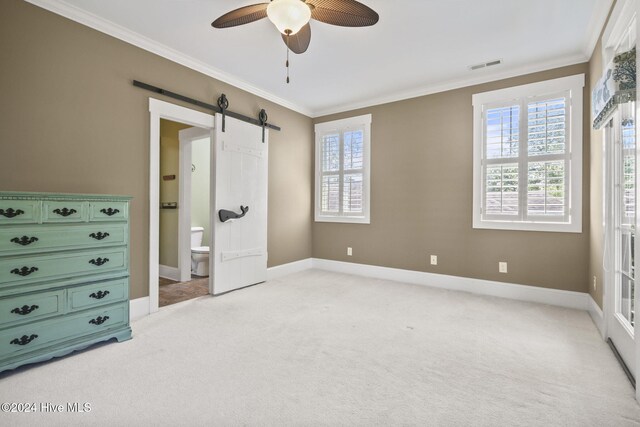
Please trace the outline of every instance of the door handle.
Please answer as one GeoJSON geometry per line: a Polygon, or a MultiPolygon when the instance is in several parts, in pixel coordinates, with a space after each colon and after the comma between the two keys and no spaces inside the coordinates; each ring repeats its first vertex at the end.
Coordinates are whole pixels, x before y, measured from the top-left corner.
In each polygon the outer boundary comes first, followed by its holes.
{"type": "Polygon", "coordinates": [[[223,209],[219,210],[219,217],[221,222],[226,222],[233,219],[238,219],[244,217],[249,210],[249,206],[242,206],[241,204],[240,209],[242,213],[240,214],[237,213],[232,211],[226,210],[223,209]]]}

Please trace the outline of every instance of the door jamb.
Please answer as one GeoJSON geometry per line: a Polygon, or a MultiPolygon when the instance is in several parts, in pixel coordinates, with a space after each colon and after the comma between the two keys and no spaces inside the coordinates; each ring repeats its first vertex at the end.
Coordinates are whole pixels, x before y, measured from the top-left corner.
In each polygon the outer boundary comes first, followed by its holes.
{"type": "Polygon", "coordinates": [[[191,280],[191,253],[190,249],[191,243],[191,203],[192,191],[191,187],[192,179],[192,144],[195,140],[207,138],[211,138],[211,131],[203,128],[195,127],[184,129],[179,131],[179,169],[178,236],[178,268],[181,283],[191,280]]]}

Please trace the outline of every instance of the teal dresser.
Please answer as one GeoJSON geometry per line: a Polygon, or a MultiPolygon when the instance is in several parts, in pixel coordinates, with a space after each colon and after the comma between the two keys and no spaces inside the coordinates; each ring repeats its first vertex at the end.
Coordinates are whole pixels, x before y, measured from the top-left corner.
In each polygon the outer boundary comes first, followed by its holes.
{"type": "Polygon", "coordinates": [[[21,365],[45,360],[67,354],[95,343],[113,338],[122,341],[131,338],[129,319],[129,197],[97,195],[0,192],[0,371],[12,369],[21,365]]]}

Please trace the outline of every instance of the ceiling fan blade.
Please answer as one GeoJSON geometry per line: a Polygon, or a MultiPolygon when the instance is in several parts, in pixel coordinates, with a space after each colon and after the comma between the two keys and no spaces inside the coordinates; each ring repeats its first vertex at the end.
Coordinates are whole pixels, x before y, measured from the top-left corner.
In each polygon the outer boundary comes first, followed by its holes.
{"type": "Polygon", "coordinates": [[[283,41],[287,44],[288,42],[289,49],[293,52],[297,54],[301,54],[305,52],[308,48],[310,43],[311,37],[311,29],[309,23],[308,23],[300,29],[296,34],[289,36],[281,34],[283,41]]]}
{"type": "Polygon", "coordinates": [[[247,24],[267,17],[266,10],[268,6],[268,3],[261,3],[236,9],[221,16],[214,21],[211,25],[216,28],[227,28],[247,24]]]}
{"type": "Polygon", "coordinates": [[[312,18],[325,23],[339,26],[350,27],[361,27],[374,25],[378,22],[379,16],[376,12],[367,6],[354,0],[307,0],[306,3],[312,5],[312,18]]]}

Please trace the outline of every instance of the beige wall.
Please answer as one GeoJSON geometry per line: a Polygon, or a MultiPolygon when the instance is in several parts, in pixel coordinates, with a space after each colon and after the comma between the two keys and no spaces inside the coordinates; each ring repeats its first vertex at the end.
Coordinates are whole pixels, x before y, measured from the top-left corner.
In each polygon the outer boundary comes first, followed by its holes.
{"type": "MultiPolygon", "coordinates": [[[[603,267],[604,233],[603,182],[603,144],[604,130],[594,130],[590,125],[591,152],[590,161],[590,175],[591,185],[590,190],[591,202],[590,206],[591,216],[589,250],[589,282],[588,291],[599,306],[603,307],[604,272],[603,267]],[[596,280],[596,287],[592,286],[594,276],[596,280]]],[[[592,54],[589,64],[590,83],[589,88],[589,100],[591,104],[591,93],[602,75],[603,67],[602,44],[602,34],[606,27],[606,23],[592,54]]],[[[609,15],[616,5],[614,0],[609,15]]],[[[590,124],[593,119],[590,114],[590,124]]]]}
{"type": "MultiPolygon", "coordinates": [[[[159,197],[161,202],[178,202],[179,194],[179,131],[191,126],[162,119],[160,123],[160,166],[159,197]],[[166,175],[175,175],[177,179],[165,181],[161,178],[166,175]]],[[[178,268],[178,230],[179,226],[177,209],[159,209],[159,261],[160,265],[178,268]]]]}
{"type": "Polygon", "coordinates": [[[589,86],[585,91],[585,122],[583,234],[475,230],[471,228],[472,156],[472,93],[496,89],[579,73],[586,73],[597,68],[597,57],[587,63],[320,118],[316,122],[372,112],[372,225],[312,223],[313,159],[312,120],[304,116],[19,0],[4,0],[0,17],[0,85],[3,101],[0,105],[0,190],[132,194],[132,298],[147,296],[149,133],[148,92],[132,87],[131,80],[137,79],[168,88],[194,98],[213,101],[222,91],[230,98],[233,110],[255,116],[260,108],[266,108],[272,121],[283,127],[283,132],[270,132],[268,262],[273,266],[313,256],[323,258],[587,292],[593,274],[600,275],[601,243],[598,227],[598,189],[590,191],[589,182],[600,179],[598,145],[590,154],[589,86]],[[509,274],[498,274],[497,261],[509,261],[509,274]],[[439,255],[439,266],[429,266],[429,254],[439,255]],[[346,246],[354,247],[354,257],[346,257],[346,246]]]}
{"type": "Polygon", "coordinates": [[[210,246],[210,199],[211,163],[210,138],[195,140],[192,144],[192,165],[196,167],[192,173],[191,190],[191,226],[204,228],[202,239],[201,246],[210,246]]]}
{"type": "MultiPolygon", "coordinates": [[[[590,207],[591,213],[589,251],[589,274],[590,282],[588,291],[599,306],[603,308],[602,301],[604,280],[603,259],[604,238],[603,209],[603,142],[604,130],[590,129],[591,146],[590,169],[591,189],[590,187],[591,203],[590,207]],[[593,286],[593,277],[596,277],[596,287],[593,286]]],[[[590,94],[602,74],[602,41],[600,38],[589,63],[590,75],[590,94]]]]}
{"type": "Polygon", "coordinates": [[[371,225],[322,223],[313,223],[313,257],[460,276],[583,292],[587,291],[589,224],[589,98],[585,89],[584,119],[583,233],[522,232],[472,229],[472,94],[581,73],[589,73],[588,64],[572,66],[382,105],[315,119],[316,123],[368,113],[373,114],[371,173],[371,225]],[[498,274],[498,261],[508,261],[508,274],[498,274]],[[428,259],[430,254],[438,255],[438,266],[430,266],[428,259]],[[353,257],[346,257],[347,246],[353,247],[353,257]]]}
{"type": "Polygon", "coordinates": [[[148,93],[131,85],[132,80],[137,79],[169,89],[200,100],[212,102],[223,92],[229,97],[232,110],[255,117],[261,108],[266,108],[271,121],[283,127],[282,132],[270,132],[268,249],[270,266],[311,257],[312,120],[304,116],[182,66],[19,0],[3,0],[0,15],[0,91],[2,98],[0,105],[0,190],[126,194],[134,197],[131,208],[131,298],[148,295],[149,135],[148,93]]]}

